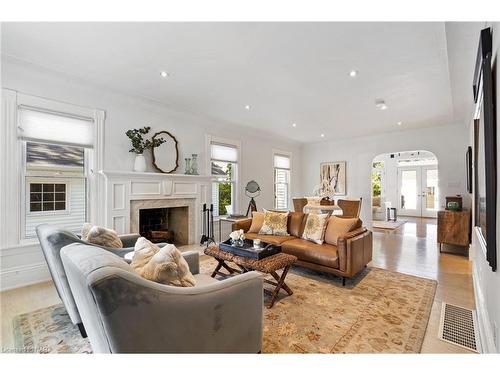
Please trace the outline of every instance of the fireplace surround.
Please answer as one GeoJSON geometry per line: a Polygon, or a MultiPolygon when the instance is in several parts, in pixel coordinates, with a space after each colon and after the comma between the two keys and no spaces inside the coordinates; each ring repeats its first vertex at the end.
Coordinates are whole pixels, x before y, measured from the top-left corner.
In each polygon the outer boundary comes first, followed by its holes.
{"type": "Polygon", "coordinates": [[[99,213],[100,221],[104,226],[115,229],[119,234],[139,233],[139,209],[187,207],[187,219],[175,219],[175,222],[187,222],[187,230],[176,228],[172,230],[176,232],[187,232],[187,244],[198,243],[202,233],[202,208],[204,203],[211,202],[211,177],[206,175],[188,175],[145,172],[113,171],[100,171],[100,175],[104,177],[105,201],[103,205],[99,206],[99,213]]]}

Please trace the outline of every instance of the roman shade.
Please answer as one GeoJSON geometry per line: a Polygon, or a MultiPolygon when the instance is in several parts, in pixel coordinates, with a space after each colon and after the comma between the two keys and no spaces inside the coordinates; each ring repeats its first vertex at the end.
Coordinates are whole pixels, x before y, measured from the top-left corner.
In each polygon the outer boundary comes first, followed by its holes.
{"type": "Polygon", "coordinates": [[[23,140],[63,145],[77,146],[88,148],[92,148],[94,143],[94,124],[92,118],[81,117],[24,106],[20,106],[18,113],[18,137],[23,140]]]}
{"type": "Polygon", "coordinates": [[[211,159],[214,160],[229,162],[238,162],[238,153],[237,148],[233,146],[214,143],[211,143],[211,159]]]}
{"type": "Polygon", "coordinates": [[[290,159],[288,156],[280,155],[276,154],[275,156],[274,154],[274,166],[275,168],[286,169],[290,169],[290,159]]]}

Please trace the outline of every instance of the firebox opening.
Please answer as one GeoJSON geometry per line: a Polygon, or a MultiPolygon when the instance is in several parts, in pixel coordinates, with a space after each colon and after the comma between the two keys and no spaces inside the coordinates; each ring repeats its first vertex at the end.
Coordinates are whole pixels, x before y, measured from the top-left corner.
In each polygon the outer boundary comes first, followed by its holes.
{"type": "Polygon", "coordinates": [[[184,245],[188,244],[188,207],[170,207],[166,208],[159,208],[139,209],[139,234],[154,243],[166,242],[167,243],[172,243],[176,245],[184,245]]]}

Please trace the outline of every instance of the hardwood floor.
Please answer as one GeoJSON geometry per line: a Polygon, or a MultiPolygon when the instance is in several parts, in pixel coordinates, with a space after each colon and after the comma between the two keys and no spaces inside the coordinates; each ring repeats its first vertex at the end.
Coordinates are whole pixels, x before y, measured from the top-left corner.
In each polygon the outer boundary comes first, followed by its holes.
{"type": "MultiPolygon", "coordinates": [[[[467,258],[462,255],[456,255],[461,251],[451,247],[443,247],[443,251],[448,251],[456,253],[440,253],[436,241],[436,219],[400,218],[408,221],[395,231],[374,229],[374,250],[372,266],[438,280],[438,285],[429,323],[422,349],[422,353],[471,353],[466,350],[439,340],[437,336],[442,301],[469,308],[474,308],[474,297],[472,284],[471,265],[467,258]]],[[[1,347],[5,349],[13,348],[12,320],[16,315],[60,303],[58,296],[51,282],[39,284],[0,293],[2,323],[1,328],[1,347]]],[[[183,252],[192,248],[182,247],[183,252]]],[[[197,245],[191,249],[200,249],[197,245]]]]}
{"type": "Polygon", "coordinates": [[[437,223],[436,219],[402,217],[398,219],[408,221],[397,229],[392,231],[374,228],[374,248],[372,266],[437,280],[438,284],[434,302],[421,353],[470,353],[472,352],[437,339],[442,301],[468,308],[475,309],[471,264],[461,248],[443,245],[443,252],[439,253],[439,246],[437,242],[437,223]]]}

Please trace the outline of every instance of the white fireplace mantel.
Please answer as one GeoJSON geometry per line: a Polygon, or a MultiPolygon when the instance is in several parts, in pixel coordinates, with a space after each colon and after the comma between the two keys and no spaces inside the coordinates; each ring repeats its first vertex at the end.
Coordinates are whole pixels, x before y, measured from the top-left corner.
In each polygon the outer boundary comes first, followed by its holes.
{"type": "Polygon", "coordinates": [[[98,172],[105,177],[105,209],[104,226],[115,229],[119,234],[130,233],[131,214],[130,209],[132,200],[158,200],[164,199],[169,201],[177,199],[195,199],[193,218],[189,221],[194,224],[194,238],[190,238],[190,243],[195,243],[202,232],[201,224],[202,220],[202,208],[204,203],[211,204],[211,176],[203,175],[168,174],[164,173],[119,171],[109,171],[103,170],[98,172]]]}

